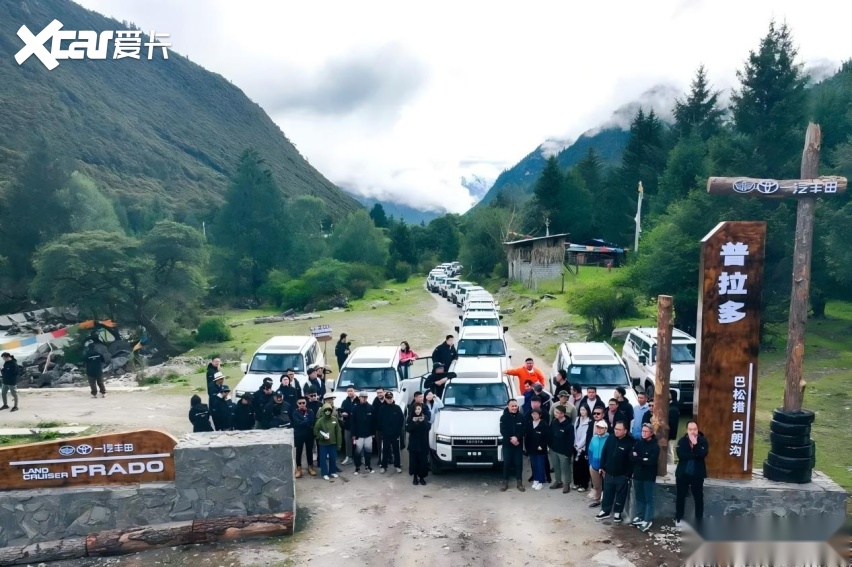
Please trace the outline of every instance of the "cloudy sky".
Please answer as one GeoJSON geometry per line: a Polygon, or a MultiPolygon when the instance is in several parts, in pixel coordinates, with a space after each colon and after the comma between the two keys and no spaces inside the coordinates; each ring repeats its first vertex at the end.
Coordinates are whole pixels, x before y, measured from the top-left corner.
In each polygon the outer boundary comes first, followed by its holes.
{"type": "Polygon", "coordinates": [[[759,42],[772,18],[789,23],[805,65],[834,69],[852,54],[843,26],[852,14],[852,3],[790,0],[757,1],[681,0],[574,2],[525,0],[394,2],[230,0],[75,0],[86,7],[159,33],[170,33],[173,49],[231,80],[266,110],[309,161],[334,182],[362,194],[426,209],[467,210],[474,201],[460,179],[480,176],[489,182],[544,141],[555,151],[583,132],[612,119],[615,109],[638,98],[668,108],[672,98],[687,87],[698,65],[704,62],[717,88],[736,86],[735,72],[759,42]]]}

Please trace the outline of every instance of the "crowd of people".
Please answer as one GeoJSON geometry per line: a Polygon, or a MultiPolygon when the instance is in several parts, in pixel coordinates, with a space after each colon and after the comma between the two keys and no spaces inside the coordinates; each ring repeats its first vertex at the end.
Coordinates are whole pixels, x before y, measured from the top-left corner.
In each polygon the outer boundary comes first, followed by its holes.
{"type": "MultiPolygon", "coordinates": [[[[601,508],[594,518],[623,524],[632,489],[636,509],[630,523],[647,532],[655,518],[655,494],[660,448],[652,423],[653,403],[640,393],[637,406],[632,406],[620,386],[606,403],[597,394],[597,388],[571,384],[564,369],[551,381],[553,396],[544,389],[548,380],[529,357],[523,366],[505,371],[516,378],[524,399],[510,399],[499,420],[503,459],[502,493],[508,490],[509,477],[515,476],[517,490],[524,492],[523,472],[525,456],[532,472],[527,481],[535,491],[549,484],[549,490],[588,492],[589,508],[601,508]]],[[[341,404],[335,408],[335,395],[325,392],[322,367],[315,365],[308,368],[305,385],[300,384],[291,368],[280,376],[278,387],[267,377],[257,392],[247,393],[234,404],[217,357],[207,367],[208,404],[197,395],[192,397],[189,418],[195,431],[293,428],[296,448],[295,478],[303,478],[305,467],[309,476],[318,475],[313,453],[316,444],[319,473],[325,481],[339,477],[340,466],[354,465],[354,475],[374,473],[372,458],[374,454],[381,474],[392,468],[402,474],[401,449],[408,449],[409,472],[413,484],[425,485],[429,470],[429,430],[442,406],[441,399],[445,384],[456,375],[445,370],[457,356],[451,334],[433,351],[433,370],[424,383],[424,392],[416,392],[406,413],[396,404],[393,391],[378,390],[371,404],[368,393],[348,388],[341,404]]],[[[673,394],[669,415],[668,463],[673,463],[676,453],[676,524],[682,527],[686,497],[692,492],[697,523],[703,517],[703,485],[708,444],[695,421],[688,422],[686,435],[677,440],[679,417],[677,397],[673,394]]],[[[339,342],[338,363],[350,346],[343,334],[339,342]]],[[[402,343],[411,361],[417,357],[406,343],[402,343]]]]}

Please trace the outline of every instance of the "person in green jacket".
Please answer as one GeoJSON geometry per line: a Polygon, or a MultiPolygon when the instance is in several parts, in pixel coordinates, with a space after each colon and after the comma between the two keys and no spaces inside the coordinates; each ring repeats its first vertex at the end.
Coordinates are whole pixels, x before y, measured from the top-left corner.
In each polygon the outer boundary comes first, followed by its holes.
{"type": "Polygon", "coordinates": [[[342,429],[333,409],[330,405],[324,405],[320,410],[317,420],[314,426],[314,435],[317,441],[321,473],[324,480],[330,480],[330,478],[338,478],[337,459],[337,448],[341,443],[343,439],[342,429]]]}

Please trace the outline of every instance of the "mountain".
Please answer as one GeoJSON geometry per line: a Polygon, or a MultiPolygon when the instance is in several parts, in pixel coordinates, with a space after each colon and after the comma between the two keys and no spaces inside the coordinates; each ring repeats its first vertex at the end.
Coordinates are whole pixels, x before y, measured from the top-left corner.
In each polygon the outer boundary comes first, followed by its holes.
{"type": "MultiPolygon", "coordinates": [[[[629,132],[617,127],[591,130],[581,135],[576,141],[557,153],[556,157],[561,167],[567,169],[577,164],[584,156],[590,148],[594,148],[605,165],[613,165],[619,162],[628,138],[629,132]]],[[[548,145],[542,144],[511,168],[502,172],[493,185],[479,203],[486,204],[495,198],[502,191],[506,191],[510,196],[523,199],[531,193],[536,180],[553,151],[548,145]]]]}
{"type": "MultiPolygon", "coordinates": [[[[313,195],[325,201],[332,216],[337,218],[361,207],[358,202],[337,187],[310,165],[260,106],[222,76],[207,70],[169,49],[167,61],[158,48],[150,61],[143,46],[140,59],[112,59],[114,46],[110,41],[106,60],[60,60],[58,66],[50,71],[33,55],[19,66],[14,55],[24,46],[16,31],[25,24],[35,36],[54,19],[64,24],[62,30],[127,30],[127,25],[85,9],[68,0],[18,0],[0,2],[0,189],[7,183],[18,164],[39,139],[46,139],[52,151],[75,162],[76,168],[96,181],[109,196],[120,197],[123,204],[151,204],[155,198],[172,210],[206,211],[222,202],[222,196],[241,153],[251,146],[262,156],[286,196],[313,195]]],[[[143,34],[143,44],[151,40],[143,34]]]]}
{"type": "Polygon", "coordinates": [[[407,224],[419,224],[422,222],[428,223],[432,220],[446,213],[443,212],[427,211],[419,210],[411,207],[386,201],[382,201],[371,197],[366,197],[350,193],[351,196],[368,209],[371,209],[376,203],[380,203],[384,209],[387,216],[392,216],[396,219],[403,218],[407,224]]]}

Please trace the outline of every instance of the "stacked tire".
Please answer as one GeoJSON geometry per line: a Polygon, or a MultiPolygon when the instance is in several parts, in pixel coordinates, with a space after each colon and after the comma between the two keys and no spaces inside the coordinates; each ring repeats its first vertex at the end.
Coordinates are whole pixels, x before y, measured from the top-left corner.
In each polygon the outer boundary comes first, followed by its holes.
{"type": "Polygon", "coordinates": [[[788,483],[802,484],[811,482],[813,470],[815,466],[815,443],[810,437],[812,424],[815,417],[814,413],[808,410],[785,411],[779,408],[774,411],[772,420],[770,424],[770,438],[771,448],[767,459],[763,464],[764,477],[772,481],[788,483]]]}

